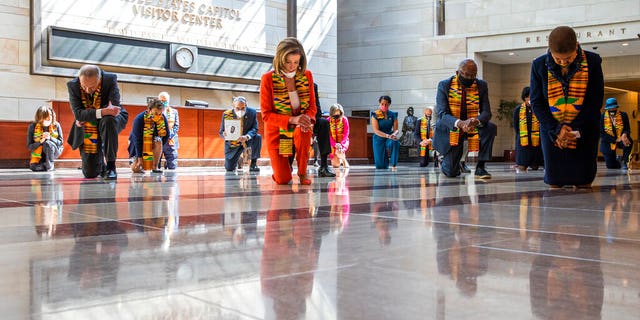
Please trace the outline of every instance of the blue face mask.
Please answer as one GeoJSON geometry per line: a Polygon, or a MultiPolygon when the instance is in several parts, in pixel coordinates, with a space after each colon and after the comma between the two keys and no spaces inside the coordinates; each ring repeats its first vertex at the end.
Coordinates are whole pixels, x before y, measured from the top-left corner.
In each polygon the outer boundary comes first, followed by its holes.
{"type": "Polygon", "coordinates": [[[164,101],[161,103],[165,106],[163,107],[168,107],[169,106],[169,102],[168,101],[164,101]]]}

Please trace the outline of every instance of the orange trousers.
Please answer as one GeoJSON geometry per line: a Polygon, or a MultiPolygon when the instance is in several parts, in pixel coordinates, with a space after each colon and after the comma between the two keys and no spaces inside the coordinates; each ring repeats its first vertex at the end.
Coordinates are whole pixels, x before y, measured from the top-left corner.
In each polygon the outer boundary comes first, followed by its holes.
{"type": "MultiPolygon", "coordinates": [[[[293,135],[293,141],[295,149],[295,156],[297,161],[298,173],[299,176],[306,176],[309,157],[309,149],[313,132],[303,132],[299,127],[295,127],[293,135]]],[[[273,175],[272,177],[275,182],[280,185],[287,184],[292,180],[291,168],[289,162],[289,158],[281,156],[278,149],[270,147],[268,150],[272,168],[273,168],[273,175]]]]}

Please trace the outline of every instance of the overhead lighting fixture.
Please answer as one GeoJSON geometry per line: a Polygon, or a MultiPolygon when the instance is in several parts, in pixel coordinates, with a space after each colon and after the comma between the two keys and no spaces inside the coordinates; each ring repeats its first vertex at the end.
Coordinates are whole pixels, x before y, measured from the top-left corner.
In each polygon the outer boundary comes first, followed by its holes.
{"type": "Polygon", "coordinates": [[[627,42],[620,44],[623,46],[627,46],[630,44],[627,42]]]}
{"type": "Polygon", "coordinates": [[[515,55],[515,53],[513,52],[509,52],[508,55],[511,56],[515,55]]]}

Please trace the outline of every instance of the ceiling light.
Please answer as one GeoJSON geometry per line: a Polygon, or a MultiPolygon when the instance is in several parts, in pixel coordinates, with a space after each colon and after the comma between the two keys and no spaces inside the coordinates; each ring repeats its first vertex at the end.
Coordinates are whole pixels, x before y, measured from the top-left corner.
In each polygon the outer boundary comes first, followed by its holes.
{"type": "Polygon", "coordinates": [[[515,53],[513,52],[509,52],[508,55],[511,56],[515,55],[515,53]]]}
{"type": "Polygon", "coordinates": [[[626,42],[621,44],[623,46],[627,46],[630,44],[626,42]]]}

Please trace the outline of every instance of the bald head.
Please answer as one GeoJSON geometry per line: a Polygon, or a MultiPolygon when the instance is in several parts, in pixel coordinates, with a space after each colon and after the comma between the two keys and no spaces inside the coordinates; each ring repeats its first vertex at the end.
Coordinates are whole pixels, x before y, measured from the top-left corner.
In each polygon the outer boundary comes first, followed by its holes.
{"type": "Polygon", "coordinates": [[[472,59],[465,59],[460,62],[458,70],[457,69],[456,74],[461,83],[466,87],[470,87],[476,79],[477,75],[477,66],[476,62],[472,59]]]}
{"type": "Polygon", "coordinates": [[[472,59],[464,59],[459,63],[458,70],[460,70],[465,67],[470,67],[472,66],[476,68],[477,70],[477,65],[475,61],[472,59]]]}
{"type": "Polygon", "coordinates": [[[564,54],[571,53],[577,50],[578,43],[576,34],[574,30],[570,27],[566,26],[559,26],[552,30],[549,35],[548,44],[549,48],[552,52],[557,53],[564,54]]]}

